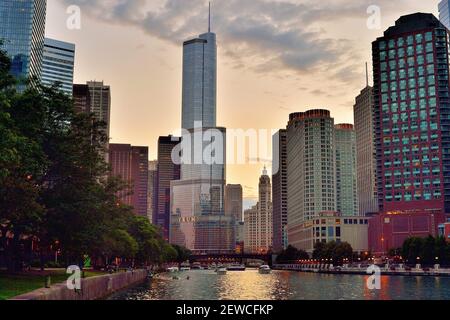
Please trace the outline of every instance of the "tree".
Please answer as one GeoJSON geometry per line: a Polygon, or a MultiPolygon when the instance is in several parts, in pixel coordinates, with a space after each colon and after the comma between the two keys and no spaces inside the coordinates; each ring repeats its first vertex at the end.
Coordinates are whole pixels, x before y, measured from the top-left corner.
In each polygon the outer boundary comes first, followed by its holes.
{"type": "Polygon", "coordinates": [[[313,254],[313,258],[320,260],[326,259],[331,260],[335,263],[342,263],[344,259],[351,259],[353,256],[353,250],[350,244],[346,242],[342,242],[338,243],[333,241],[326,243],[317,243],[314,250],[313,254]]]}
{"type": "Polygon", "coordinates": [[[444,265],[450,263],[450,245],[445,238],[441,237],[435,238],[431,236],[426,237],[428,238],[419,238],[415,237],[406,239],[404,242],[402,249],[402,254],[407,263],[414,264],[418,262],[423,264],[432,266],[437,263],[444,265]]]}
{"type": "Polygon", "coordinates": [[[278,263],[287,262],[295,262],[299,260],[304,260],[309,259],[309,255],[304,251],[303,250],[299,250],[291,245],[290,245],[278,255],[277,260],[278,263]]]}
{"type": "Polygon", "coordinates": [[[192,252],[188,249],[187,248],[176,245],[172,245],[172,246],[177,252],[177,262],[181,263],[189,260],[192,254],[192,252]]]}
{"type": "Polygon", "coordinates": [[[177,251],[165,242],[154,227],[144,218],[135,217],[131,208],[122,204],[117,194],[126,188],[126,184],[119,179],[110,177],[110,169],[105,160],[105,146],[108,139],[105,133],[106,123],[96,120],[94,115],[75,112],[72,99],[61,91],[57,85],[46,87],[40,85],[30,86],[23,92],[15,92],[14,81],[9,74],[10,63],[5,53],[0,50],[0,240],[0,244],[6,253],[6,260],[11,271],[20,269],[25,258],[24,245],[33,241],[40,254],[42,265],[46,257],[51,255],[56,248],[61,250],[67,263],[81,263],[85,255],[108,260],[117,257],[137,260],[141,263],[161,262],[167,259],[176,259],[177,251]]]}
{"type": "Polygon", "coordinates": [[[9,75],[10,61],[5,52],[0,49],[0,204],[0,223],[2,230],[0,237],[4,251],[8,269],[12,271],[20,269],[24,253],[22,249],[23,236],[39,228],[44,208],[38,201],[39,195],[39,188],[35,179],[44,169],[46,161],[38,143],[34,139],[24,134],[17,125],[14,113],[17,103],[23,95],[17,94],[15,90],[15,80],[9,75]],[[6,241],[8,234],[13,238],[6,241]]]}
{"type": "Polygon", "coordinates": [[[415,238],[408,238],[404,243],[402,249],[402,254],[405,259],[407,263],[416,263],[417,261],[417,257],[421,258],[420,257],[423,252],[424,240],[425,239],[413,237],[415,238]]]}

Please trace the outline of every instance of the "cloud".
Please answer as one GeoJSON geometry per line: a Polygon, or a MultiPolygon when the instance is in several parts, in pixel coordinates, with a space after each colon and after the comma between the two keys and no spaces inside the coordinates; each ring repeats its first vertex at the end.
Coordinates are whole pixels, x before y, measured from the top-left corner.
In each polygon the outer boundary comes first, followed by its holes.
{"type": "MultiPolygon", "coordinates": [[[[323,30],[323,24],[332,22],[337,25],[340,21],[352,19],[367,19],[366,9],[374,1],[368,0],[356,2],[352,0],[334,0],[326,1],[304,0],[300,2],[292,2],[288,0],[221,0],[213,2],[213,30],[217,33],[221,50],[236,68],[247,67],[258,73],[274,74],[278,71],[286,71],[301,74],[312,72],[326,72],[330,77],[347,84],[359,76],[350,71],[359,59],[357,47],[351,40],[327,37],[327,30],[323,30]]],[[[83,12],[96,19],[113,24],[122,24],[140,28],[150,35],[180,46],[183,41],[194,36],[207,28],[207,0],[64,0],[68,4],[78,4],[83,12]]],[[[379,5],[391,6],[389,0],[378,0],[379,5]]]]}

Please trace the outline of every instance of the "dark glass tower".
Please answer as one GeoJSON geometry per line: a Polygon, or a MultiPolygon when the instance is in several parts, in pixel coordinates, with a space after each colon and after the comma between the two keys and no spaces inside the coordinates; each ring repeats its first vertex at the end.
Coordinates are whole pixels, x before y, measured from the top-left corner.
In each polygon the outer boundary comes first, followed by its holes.
{"type": "Polygon", "coordinates": [[[449,37],[447,28],[435,17],[431,14],[416,13],[402,17],[378,39],[373,44],[374,90],[374,115],[376,138],[378,199],[381,213],[380,219],[374,219],[371,230],[371,239],[372,249],[384,252],[392,248],[400,247],[406,237],[436,235],[438,223],[444,219],[445,214],[450,212],[450,109],[449,60],[449,37]]]}
{"type": "Polygon", "coordinates": [[[158,161],[154,195],[153,200],[154,200],[153,223],[161,228],[165,239],[169,240],[170,218],[170,200],[171,202],[170,187],[171,181],[178,180],[180,179],[180,165],[174,164],[172,160],[172,150],[180,143],[178,138],[170,136],[166,137],[159,137],[158,144],[158,161]]]}
{"type": "Polygon", "coordinates": [[[39,79],[41,74],[44,44],[46,13],[46,0],[2,0],[0,3],[0,40],[4,42],[2,48],[6,50],[12,61],[11,73],[17,78],[23,80],[27,79],[31,77],[39,79]]]}
{"type": "Polygon", "coordinates": [[[273,165],[272,169],[273,175],[272,179],[273,217],[273,250],[277,253],[288,247],[287,230],[287,224],[288,220],[287,215],[287,130],[284,129],[277,132],[273,137],[273,165]]]}

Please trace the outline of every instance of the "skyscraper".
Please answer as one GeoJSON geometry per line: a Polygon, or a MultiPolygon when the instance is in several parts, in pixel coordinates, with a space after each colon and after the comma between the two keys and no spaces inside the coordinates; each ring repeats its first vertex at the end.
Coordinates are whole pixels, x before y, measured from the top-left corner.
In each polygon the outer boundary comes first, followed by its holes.
{"type": "Polygon", "coordinates": [[[61,90],[71,96],[73,91],[74,64],[75,60],[75,44],[65,42],[53,39],[45,38],[42,70],[41,79],[42,85],[51,86],[58,82],[61,86],[61,90]]]}
{"type": "MultiPolygon", "coordinates": [[[[108,138],[110,135],[110,127],[111,105],[111,88],[102,82],[90,81],[85,84],[75,84],[73,87],[73,91],[74,107],[77,112],[91,113],[95,115],[96,120],[104,122],[106,125],[105,132],[108,138]]],[[[109,143],[106,143],[105,148],[108,148],[109,143]]]]}
{"type": "Polygon", "coordinates": [[[161,228],[165,239],[169,239],[170,219],[170,203],[171,201],[170,196],[171,190],[170,192],[171,181],[178,180],[180,179],[180,166],[176,164],[172,161],[172,150],[179,144],[180,139],[172,136],[168,136],[166,137],[159,137],[158,144],[158,159],[156,180],[155,185],[154,200],[153,223],[161,228]]]}
{"type": "Polygon", "coordinates": [[[335,152],[336,174],[336,210],[343,216],[355,216],[359,215],[358,201],[357,196],[356,162],[356,144],[354,128],[352,124],[339,124],[335,126],[335,152]]]}
{"type": "Polygon", "coordinates": [[[184,246],[196,253],[229,252],[234,252],[234,218],[225,215],[224,202],[226,168],[225,164],[226,156],[226,128],[216,128],[217,62],[217,56],[216,35],[210,31],[196,38],[183,43],[183,86],[182,109],[182,129],[184,129],[181,147],[181,180],[171,182],[171,224],[170,239],[171,243],[184,246]]]}
{"type": "Polygon", "coordinates": [[[262,174],[260,178],[259,187],[258,215],[258,247],[261,252],[268,252],[272,249],[273,239],[273,222],[272,191],[271,180],[265,167],[262,174]]]}
{"type": "Polygon", "coordinates": [[[354,107],[354,115],[356,139],[357,167],[357,184],[359,208],[359,214],[364,215],[371,213],[378,212],[378,201],[376,179],[376,158],[375,131],[373,117],[374,108],[373,103],[373,88],[367,85],[356,99],[356,103],[354,107]]]}
{"type": "Polygon", "coordinates": [[[244,211],[244,253],[258,253],[259,250],[258,245],[258,209],[256,205],[251,208],[244,211]]]}
{"type": "Polygon", "coordinates": [[[291,114],[287,129],[287,145],[288,217],[288,239],[290,244],[300,249],[312,252],[314,245],[313,232],[308,228],[312,226],[314,220],[322,212],[336,211],[335,172],[334,129],[334,121],[328,110],[312,110],[305,112],[291,114]]]}
{"type": "Polygon", "coordinates": [[[11,72],[16,78],[24,80],[32,77],[38,79],[41,74],[44,45],[46,14],[46,0],[24,0],[20,1],[14,0],[2,0],[0,3],[0,40],[4,41],[2,49],[6,50],[12,62],[11,72]]]}
{"type": "Polygon", "coordinates": [[[148,182],[148,147],[137,147],[126,144],[110,144],[109,149],[109,157],[113,176],[121,178],[128,184],[130,188],[121,192],[119,195],[123,203],[133,207],[135,214],[143,217],[147,217],[147,204],[148,182]]]}
{"type": "Polygon", "coordinates": [[[287,173],[287,130],[279,130],[273,137],[273,162],[272,171],[273,175],[272,179],[273,215],[273,250],[277,253],[288,247],[287,228],[287,173]]]}
{"type": "Polygon", "coordinates": [[[182,110],[182,128],[188,130],[196,128],[195,122],[201,122],[202,126],[206,128],[211,128],[216,126],[217,90],[217,54],[216,35],[210,31],[210,26],[208,33],[202,34],[197,38],[184,42],[183,47],[183,77],[182,110]]]}
{"type": "Polygon", "coordinates": [[[158,162],[156,161],[150,161],[148,167],[148,193],[147,208],[148,206],[147,215],[148,217],[150,222],[153,222],[153,213],[155,209],[154,206],[154,200],[156,187],[157,176],[157,172],[158,162]]]}
{"type": "Polygon", "coordinates": [[[244,243],[245,251],[247,253],[266,253],[271,251],[273,240],[272,201],[271,194],[272,190],[270,178],[268,174],[265,167],[259,181],[259,191],[258,202],[256,206],[249,210],[246,210],[244,216],[244,225],[246,232],[244,243]]]}
{"type": "Polygon", "coordinates": [[[447,179],[450,175],[450,126],[448,119],[450,112],[450,97],[448,49],[449,38],[448,29],[431,14],[416,13],[411,15],[403,16],[379,38],[373,44],[374,90],[375,120],[377,155],[377,179],[379,203],[381,214],[371,220],[370,233],[371,249],[375,252],[386,252],[390,249],[401,247],[406,237],[436,235],[438,226],[450,211],[450,183],[447,179]]]}
{"type": "Polygon", "coordinates": [[[439,3],[438,7],[439,11],[439,19],[444,26],[446,26],[447,29],[450,29],[450,1],[448,0],[441,0],[439,3]]]}
{"type": "Polygon", "coordinates": [[[235,184],[230,184],[226,186],[225,193],[225,214],[228,216],[233,216],[236,222],[240,222],[243,221],[243,190],[241,185],[235,184]]]}

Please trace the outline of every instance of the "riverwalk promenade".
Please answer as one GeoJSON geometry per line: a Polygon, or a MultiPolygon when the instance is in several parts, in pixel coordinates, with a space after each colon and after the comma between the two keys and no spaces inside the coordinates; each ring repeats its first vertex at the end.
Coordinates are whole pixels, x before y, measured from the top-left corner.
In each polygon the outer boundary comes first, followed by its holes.
{"type": "MultiPolygon", "coordinates": [[[[373,274],[376,270],[366,265],[352,265],[334,266],[331,264],[275,264],[273,267],[274,270],[278,270],[293,271],[314,273],[335,274],[343,274],[366,275],[373,274]]],[[[425,268],[418,264],[414,268],[403,265],[394,266],[386,265],[378,268],[382,275],[395,276],[422,276],[445,277],[450,277],[450,268],[442,268],[438,265],[435,265],[434,268],[425,268]]]]}

